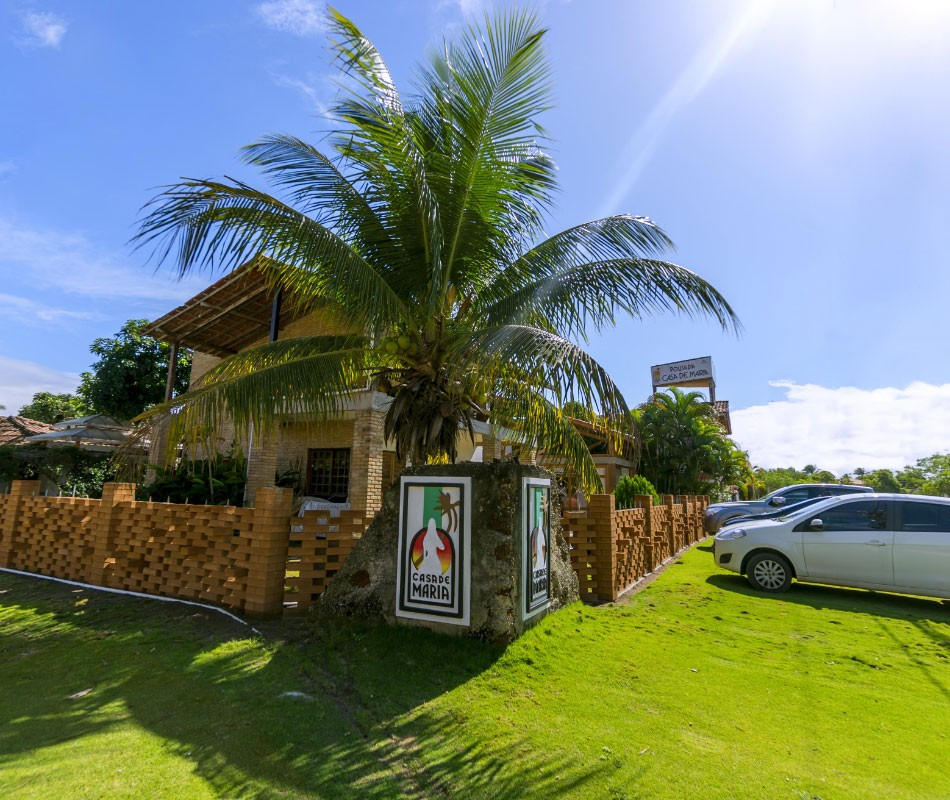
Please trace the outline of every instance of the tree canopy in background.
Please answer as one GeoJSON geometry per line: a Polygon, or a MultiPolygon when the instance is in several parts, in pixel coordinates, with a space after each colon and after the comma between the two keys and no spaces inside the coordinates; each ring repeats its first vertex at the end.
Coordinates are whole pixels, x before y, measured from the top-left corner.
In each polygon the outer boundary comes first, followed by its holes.
{"type": "Polygon", "coordinates": [[[31,402],[19,409],[19,415],[27,418],[52,424],[65,420],[85,416],[88,412],[88,407],[83,399],[74,394],[68,393],[55,394],[48,392],[40,392],[34,394],[31,402]]]}
{"type": "Polygon", "coordinates": [[[724,432],[711,405],[697,392],[684,392],[674,387],[669,391],[655,394],[652,400],[632,412],[633,425],[640,447],[638,472],[649,480],[660,494],[723,494],[728,486],[746,482],[752,473],[746,456],[724,432]]]}
{"type": "MultiPolygon", "coordinates": [[[[92,413],[101,413],[119,420],[129,420],[164,400],[170,346],[145,335],[140,331],[149,321],[142,319],[134,319],[126,322],[114,337],[96,338],[89,349],[98,358],[89,371],[82,373],[78,394],[92,413]]],[[[191,359],[191,352],[179,350],[175,394],[184,392],[188,387],[191,359]]]]}
{"type": "Polygon", "coordinates": [[[760,495],[788,485],[813,482],[830,483],[860,483],[870,486],[877,492],[921,494],[939,496],[950,496],[950,453],[938,453],[917,460],[914,465],[909,465],[900,470],[856,468],[852,474],[845,474],[839,477],[828,471],[818,469],[812,465],[808,465],[800,470],[793,467],[762,469],[757,467],[754,473],[760,495]]]}

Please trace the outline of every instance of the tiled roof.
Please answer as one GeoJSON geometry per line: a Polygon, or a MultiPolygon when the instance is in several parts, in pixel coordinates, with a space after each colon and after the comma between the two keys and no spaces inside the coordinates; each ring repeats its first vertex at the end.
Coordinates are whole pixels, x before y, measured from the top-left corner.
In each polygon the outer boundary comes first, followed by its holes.
{"type": "Polygon", "coordinates": [[[730,413],[729,410],[729,401],[718,400],[713,403],[713,408],[720,423],[728,434],[732,433],[730,413]]]}
{"type": "Polygon", "coordinates": [[[0,446],[21,443],[28,437],[50,432],[54,430],[51,424],[19,416],[0,417],[0,446]]]}

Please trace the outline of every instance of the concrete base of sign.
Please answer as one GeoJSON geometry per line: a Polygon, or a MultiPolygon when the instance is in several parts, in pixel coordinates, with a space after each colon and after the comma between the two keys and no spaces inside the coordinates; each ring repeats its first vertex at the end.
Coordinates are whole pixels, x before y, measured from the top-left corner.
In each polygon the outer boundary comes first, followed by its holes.
{"type": "Polygon", "coordinates": [[[471,479],[470,589],[467,626],[438,621],[407,619],[396,616],[397,555],[399,534],[400,490],[399,483],[385,493],[383,507],[346,560],[320,600],[324,612],[382,620],[391,623],[420,625],[453,634],[472,635],[496,641],[511,641],[546,614],[580,598],[577,578],[570,566],[568,549],[561,532],[557,491],[551,491],[550,607],[528,619],[524,613],[523,548],[523,478],[552,478],[552,474],[538,467],[508,462],[486,464],[434,465],[407,469],[406,476],[440,476],[471,479]]]}

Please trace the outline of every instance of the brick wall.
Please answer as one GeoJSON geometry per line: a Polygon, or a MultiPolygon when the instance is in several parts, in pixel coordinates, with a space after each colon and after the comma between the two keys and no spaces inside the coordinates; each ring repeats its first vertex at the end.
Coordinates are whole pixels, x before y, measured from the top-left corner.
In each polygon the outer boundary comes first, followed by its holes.
{"type": "Polygon", "coordinates": [[[614,495],[592,495],[585,511],[566,511],[562,518],[562,530],[571,551],[571,563],[579,579],[581,599],[589,603],[614,601],[640,579],[681,549],[704,538],[703,513],[709,498],[694,496],[662,496],[662,505],[654,506],[651,496],[637,496],[635,508],[616,510],[614,495]]]}
{"type": "Polygon", "coordinates": [[[349,503],[352,509],[374,514],[381,506],[385,480],[384,469],[385,442],[383,434],[384,412],[366,409],[346,413],[345,418],[319,423],[286,421],[275,427],[264,437],[255,437],[248,463],[248,483],[245,497],[247,504],[253,504],[257,488],[273,485],[274,475],[292,469],[301,470],[301,489],[306,491],[306,475],[309,448],[350,448],[349,503]]]}
{"type": "Polygon", "coordinates": [[[0,496],[0,566],[105,586],[216,604],[254,616],[280,615],[282,609],[287,552],[287,527],[293,497],[289,489],[260,489],[255,508],[138,502],[134,501],[134,484],[110,483],[104,486],[102,499],[39,497],[37,481],[14,481],[10,494],[0,496]]]}
{"type": "Polygon", "coordinates": [[[327,587],[349,553],[362,535],[373,517],[360,511],[344,511],[334,514],[324,511],[310,511],[290,521],[290,539],[287,551],[285,609],[287,613],[303,613],[307,611],[327,587]]]}

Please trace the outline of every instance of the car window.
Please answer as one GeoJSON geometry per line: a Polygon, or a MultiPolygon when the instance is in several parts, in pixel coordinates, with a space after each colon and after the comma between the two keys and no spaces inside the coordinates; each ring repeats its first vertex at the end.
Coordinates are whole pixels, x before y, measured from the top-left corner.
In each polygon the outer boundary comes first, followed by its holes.
{"type": "Polygon", "coordinates": [[[885,504],[880,501],[857,501],[844,504],[823,510],[817,514],[813,518],[821,519],[824,531],[855,531],[882,530],[886,528],[887,520],[887,512],[885,504]]]}
{"type": "Polygon", "coordinates": [[[782,495],[785,499],[787,504],[796,503],[809,498],[810,495],[808,487],[800,487],[788,491],[782,495]]]}
{"type": "Polygon", "coordinates": [[[901,515],[900,531],[908,532],[950,532],[950,505],[933,503],[904,501],[900,503],[901,515]]]}

